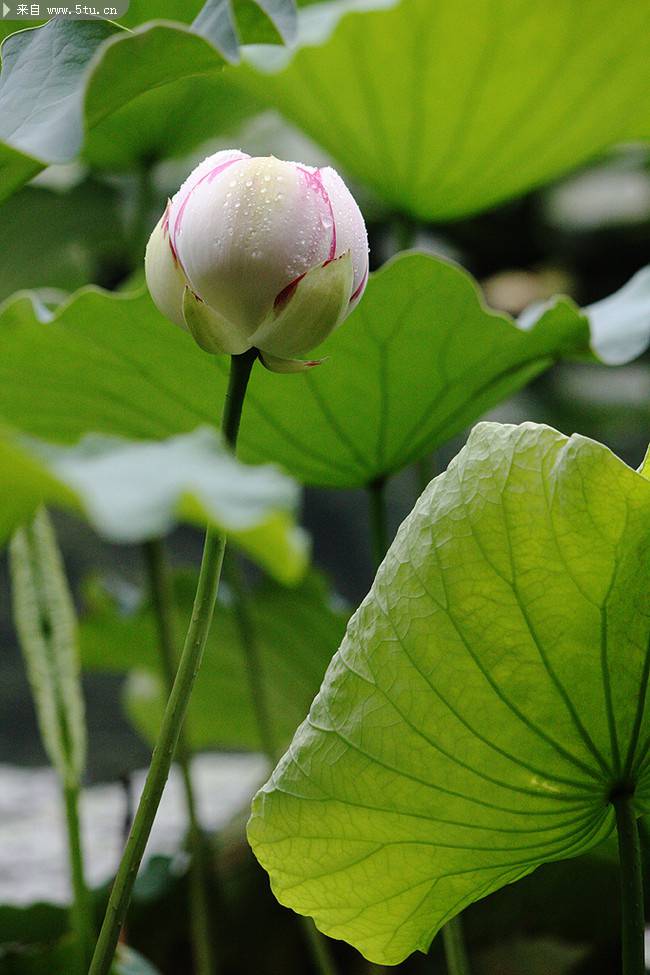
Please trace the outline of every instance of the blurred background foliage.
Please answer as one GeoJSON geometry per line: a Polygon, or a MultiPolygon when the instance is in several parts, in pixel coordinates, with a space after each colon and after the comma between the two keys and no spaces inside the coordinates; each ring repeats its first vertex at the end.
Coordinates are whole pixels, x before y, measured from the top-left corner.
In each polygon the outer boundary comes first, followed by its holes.
{"type": "MultiPolygon", "coordinates": [[[[49,308],[88,283],[126,292],[141,285],[144,244],[163,207],[196,162],[219,148],[237,146],[248,152],[338,166],[357,196],[368,222],[373,270],[408,246],[458,262],[475,276],[490,307],[516,315],[531,303],[561,292],[585,305],[612,293],[648,261],[650,234],[650,76],[647,43],[650,9],[644,0],[593,0],[579,9],[569,0],[541,6],[520,0],[476,1],[469,16],[452,0],[431,4],[426,0],[336,0],[332,3],[302,2],[297,53],[281,46],[244,48],[241,64],[228,64],[228,52],[173,26],[163,42],[148,34],[122,35],[115,27],[85,44],[83,26],[67,24],[86,52],[85,72],[56,76],[69,96],[64,119],[70,147],[52,145],[52,134],[26,111],[52,83],[52,64],[34,68],[31,91],[15,98],[16,64],[33,56],[35,40],[13,39],[3,49],[0,174],[7,197],[0,208],[5,245],[0,270],[0,303],[21,289],[34,289],[49,308]],[[106,88],[134,55],[138,65],[106,111],[106,88]],[[192,44],[202,61],[188,64],[192,44]],[[159,55],[170,52],[163,77],[159,55]]],[[[162,695],[140,548],[106,543],[70,515],[56,515],[58,534],[82,616],[82,649],[89,738],[88,784],[123,779],[147,762],[162,695]]],[[[313,537],[315,572],[297,589],[285,590],[248,568],[271,700],[274,739],[282,746],[304,714],[342,631],[348,610],[363,598],[373,577],[366,492],[309,487],[304,493],[303,522],[313,537]]],[[[476,975],[611,973],[616,968],[618,921],[609,896],[617,869],[610,848],[587,858],[548,866],[468,910],[467,929],[476,951],[476,975]]],[[[560,361],[489,414],[502,421],[533,420],[602,440],[634,467],[643,459],[650,427],[650,358],[616,368],[560,361]]],[[[221,886],[213,891],[213,921],[221,936],[223,972],[308,972],[309,962],[287,914],[275,902],[244,841],[244,812],[213,841],[221,886]]],[[[228,582],[212,639],[216,648],[198,688],[189,731],[195,746],[256,750],[261,740],[248,708],[241,660],[230,649],[237,639],[228,582]],[[216,732],[211,725],[215,683],[230,688],[230,711],[216,732]]],[[[184,869],[171,859],[155,858],[140,879],[129,932],[131,943],[168,975],[189,969],[184,869]]],[[[5,567],[0,588],[0,762],[28,766],[45,764],[10,619],[5,567]]],[[[66,930],[65,912],[54,905],[0,906],[0,974],[65,970],[61,962],[25,945],[54,943],[66,930]]],[[[408,513],[428,476],[444,467],[466,438],[463,433],[388,481],[390,533],[408,513]]],[[[133,0],[122,25],[134,29],[154,19],[191,25],[202,7],[198,0],[133,0]]],[[[169,538],[182,617],[186,612],[200,541],[197,532],[181,527],[169,538]]],[[[267,43],[282,39],[252,3],[237,0],[233,11],[241,40],[267,43]]],[[[401,966],[404,972],[444,971],[441,949],[434,943],[431,959],[415,958],[401,966]]],[[[334,949],[346,973],[369,971],[355,953],[340,944],[334,949]]],[[[96,891],[98,917],[106,891],[96,891]]],[[[1,24],[1,37],[19,25],[1,24]]]]}

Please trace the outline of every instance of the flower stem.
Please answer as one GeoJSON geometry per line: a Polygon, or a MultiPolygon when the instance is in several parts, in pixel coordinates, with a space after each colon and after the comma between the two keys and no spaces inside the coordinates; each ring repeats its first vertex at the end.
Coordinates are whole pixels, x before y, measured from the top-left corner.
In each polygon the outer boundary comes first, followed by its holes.
{"type": "MultiPolygon", "coordinates": [[[[371,523],[371,537],[375,568],[383,561],[389,546],[388,522],[386,506],[386,496],[385,491],[386,477],[381,477],[370,483],[367,488],[370,497],[371,523]]],[[[470,975],[470,965],[465,947],[460,914],[452,919],[443,927],[442,932],[445,953],[449,975],[470,975]]]]}
{"type": "Polygon", "coordinates": [[[379,477],[368,484],[367,489],[369,497],[370,512],[371,541],[374,565],[376,569],[383,560],[389,546],[388,524],[385,487],[386,487],[386,477],[379,477]]]}
{"type": "MultiPolygon", "coordinates": [[[[176,760],[181,773],[189,823],[188,837],[191,859],[189,874],[189,891],[192,946],[196,975],[213,975],[216,969],[216,962],[210,930],[209,892],[209,867],[206,854],[206,843],[197,814],[195,797],[191,773],[191,754],[184,734],[181,728],[176,751],[176,760]]],[[[169,694],[172,690],[178,665],[176,649],[175,611],[172,578],[163,540],[156,539],[144,543],[143,548],[148,574],[153,607],[157,624],[160,657],[169,694]]]]}
{"type": "MultiPolygon", "coordinates": [[[[227,560],[225,571],[227,580],[231,588],[234,599],[234,607],[241,645],[245,658],[252,704],[255,714],[262,750],[273,766],[278,760],[281,753],[276,743],[263,673],[259,642],[250,608],[247,590],[239,562],[235,556],[227,560]]],[[[315,926],[310,917],[299,917],[313,964],[319,975],[336,975],[336,970],[331,957],[327,940],[315,926]]]]}
{"type": "Polygon", "coordinates": [[[94,938],[93,921],[89,893],[85,880],[79,814],[79,802],[80,790],[77,784],[63,786],[63,790],[68,842],[68,852],[73,899],[71,915],[72,926],[79,949],[80,972],[85,972],[90,959],[94,938]]]}
{"type": "Polygon", "coordinates": [[[430,482],[435,475],[435,459],[433,454],[429,454],[416,462],[416,476],[420,494],[424,492],[430,482]]]}
{"type": "Polygon", "coordinates": [[[463,935],[461,915],[457,915],[445,924],[442,930],[443,941],[448,971],[448,975],[470,975],[470,968],[463,935]]]}
{"type": "Polygon", "coordinates": [[[312,960],[319,975],[336,975],[336,969],[330,954],[328,944],[325,938],[317,928],[310,917],[301,916],[300,919],[305,937],[309,947],[312,960]]]}
{"type": "Polygon", "coordinates": [[[613,801],[616,814],[621,880],[622,959],[622,975],[645,975],[644,934],[645,922],[641,852],[638,826],[631,795],[627,794],[616,797],[613,801]]]}
{"type": "Polygon", "coordinates": [[[233,594],[233,606],[239,634],[239,642],[243,651],[252,706],[255,715],[261,748],[272,764],[277,762],[281,754],[277,746],[271,717],[259,643],[250,609],[248,594],[239,559],[236,554],[232,553],[225,563],[224,574],[233,594]]]}
{"type": "MultiPolygon", "coordinates": [[[[120,930],[125,918],[134,884],[167,779],[195,680],[199,669],[213,614],[226,544],[224,537],[208,527],[206,533],[202,560],[191,619],[171,692],[168,700],[143,791],[126,846],[111,892],[106,913],[88,975],[107,975],[112,962],[120,930]]],[[[258,352],[252,349],[245,353],[232,357],[230,377],[222,421],[222,430],[227,443],[235,447],[245,394],[252,367],[258,352]]]]}

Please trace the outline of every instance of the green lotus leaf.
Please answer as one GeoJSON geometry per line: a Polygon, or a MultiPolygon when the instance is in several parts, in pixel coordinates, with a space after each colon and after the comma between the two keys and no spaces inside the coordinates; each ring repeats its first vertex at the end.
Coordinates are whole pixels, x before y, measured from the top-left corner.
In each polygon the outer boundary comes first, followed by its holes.
{"type": "Polygon", "coordinates": [[[2,45],[2,70],[0,78],[0,199],[4,199],[49,164],[68,161],[78,155],[83,145],[85,134],[111,115],[152,90],[200,76],[209,78],[223,69],[224,59],[211,43],[181,24],[154,22],[128,32],[107,21],[75,21],[56,18],[41,27],[18,32],[6,38],[2,45]]]}
{"type": "Polygon", "coordinates": [[[307,718],[272,777],[254,801],[248,836],[280,902],[313,918],[325,933],[350,942],[375,963],[395,964],[417,949],[425,952],[440,926],[469,904],[549,862],[579,855],[600,843],[614,829],[613,799],[629,795],[637,816],[650,812],[650,718],[646,700],[650,663],[650,483],[598,443],[529,423],[519,427],[480,423],[447,471],[432,481],[398,532],[368,595],[353,618],[307,718]]]}
{"type": "Polygon", "coordinates": [[[198,428],[194,432],[160,441],[134,441],[123,438],[89,435],[73,447],[64,447],[2,433],[0,441],[0,542],[6,541],[15,529],[24,523],[41,504],[69,509],[86,517],[92,527],[112,542],[132,543],[162,536],[179,520],[201,525],[208,523],[226,532],[231,540],[283,582],[296,582],[304,571],[307,553],[306,536],[295,524],[294,513],[298,500],[297,485],[274,467],[250,467],[237,460],[211,428],[198,428]]]}
{"type": "MultiPolygon", "coordinates": [[[[642,271],[616,295],[582,310],[565,297],[527,315],[521,324],[486,307],[475,282],[464,270],[441,259],[407,252],[372,274],[364,298],[348,320],[311,354],[326,361],[305,373],[281,377],[256,366],[249,386],[240,435],[240,456],[251,463],[274,461],[305,483],[335,487],[357,487],[394,472],[445,443],[562,357],[580,355],[618,364],[639,354],[650,338],[650,272],[642,271]]],[[[44,324],[42,309],[24,294],[0,307],[0,416],[16,428],[44,439],[72,442],[89,431],[139,438],[166,437],[220,419],[229,359],[203,353],[187,334],[162,318],[146,294],[125,296],[87,289],[74,296],[44,324]]]]}
{"type": "Polygon", "coordinates": [[[593,0],[577,7],[573,0],[557,0],[546,6],[522,0],[474,0],[469,12],[452,0],[348,0],[316,5],[300,12],[298,50],[250,51],[248,68],[232,71],[233,79],[277,108],[325,148],[357,179],[373,187],[387,202],[423,219],[449,219],[484,209],[547,182],[597,156],[613,145],[650,137],[650,91],[646,40],[650,26],[650,8],[637,0],[593,0]]]}
{"type": "MultiPolygon", "coordinates": [[[[324,581],[315,573],[310,573],[296,586],[288,588],[268,579],[251,591],[247,601],[256,653],[257,683],[262,683],[268,705],[270,732],[274,745],[285,747],[319,687],[332,656],[342,637],[349,614],[332,604],[324,581]]],[[[205,656],[196,682],[186,725],[187,738],[194,749],[215,748],[259,751],[268,746],[257,720],[247,657],[226,570],[205,656]]],[[[146,739],[155,741],[167,695],[160,669],[156,622],[148,600],[130,611],[120,610],[118,603],[96,582],[87,592],[87,611],[80,624],[80,644],[83,666],[88,669],[131,672],[125,688],[125,706],[130,718],[146,739]]],[[[179,632],[189,621],[197,580],[193,573],[179,573],[174,580],[179,632]]]]}
{"type": "Polygon", "coordinates": [[[252,112],[258,101],[220,79],[226,59],[238,60],[240,43],[281,43],[293,41],[297,24],[294,0],[234,0],[209,0],[201,7],[199,3],[165,0],[161,3],[135,3],[120,24],[107,21],[77,21],[58,18],[28,30],[2,30],[2,71],[0,75],[0,200],[7,197],[47,165],[73,159],[83,150],[91,163],[111,168],[142,168],[159,159],[189,151],[252,112]]]}

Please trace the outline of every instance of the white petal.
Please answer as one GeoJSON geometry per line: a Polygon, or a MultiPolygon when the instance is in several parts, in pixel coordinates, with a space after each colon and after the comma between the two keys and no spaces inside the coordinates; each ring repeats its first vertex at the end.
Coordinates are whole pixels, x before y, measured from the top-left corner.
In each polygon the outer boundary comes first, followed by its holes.
{"type": "Polygon", "coordinates": [[[170,224],[174,235],[174,227],[184,203],[197,184],[223,168],[227,168],[227,164],[249,158],[251,157],[240,150],[220,150],[206,158],[192,170],[172,199],[171,203],[170,224]]]}
{"type": "Polygon", "coordinates": [[[170,242],[168,228],[169,203],[165,212],[151,234],[145,253],[145,272],[148,288],[156,306],[163,315],[181,327],[186,328],[183,316],[183,293],[187,283],[184,275],[176,260],[170,242]]]}
{"type": "Polygon", "coordinates": [[[361,299],[368,277],[368,241],[364,219],[356,202],[342,179],[334,169],[327,167],[320,171],[322,181],[330,200],[335,221],[336,239],[336,258],[347,251],[351,253],[353,269],[352,307],[361,299]]]}
{"type": "Polygon", "coordinates": [[[279,293],[302,274],[329,258],[334,227],[328,197],[314,169],[268,157],[235,161],[211,178],[209,169],[204,171],[178,209],[173,238],[177,253],[193,290],[221,315],[251,333],[266,317],[279,293]]]}

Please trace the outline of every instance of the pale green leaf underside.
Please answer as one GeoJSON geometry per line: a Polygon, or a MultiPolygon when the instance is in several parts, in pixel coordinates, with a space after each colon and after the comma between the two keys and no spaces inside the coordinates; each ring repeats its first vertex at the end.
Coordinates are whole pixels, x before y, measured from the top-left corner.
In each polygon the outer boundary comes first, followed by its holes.
{"type": "Polygon", "coordinates": [[[425,219],[454,217],[480,210],[545,182],[595,156],[613,144],[650,137],[650,62],[647,55],[650,6],[637,0],[591,0],[587,3],[564,0],[542,5],[524,0],[474,0],[468,16],[456,0],[402,0],[394,4],[381,0],[317,5],[300,13],[302,46],[293,57],[280,51],[254,60],[264,64],[264,71],[235,69],[232,77],[274,105],[333,154],[352,175],[375,188],[387,201],[425,219]],[[336,11],[351,11],[340,20],[326,41],[336,11]],[[275,75],[266,71],[287,62],[275,75]]]}
{"type": "Polygon", "coordinates": [[[80,681],[76,614],[56,536],[46,511],[41,508],[30,523],[20,527],[12,537],[10,545],[10,562],[13,620],[20,642],[44,748],[65,787],[78,787],[85,767],[86,745],[86,730],[83,698],[80,681]]]}
{"type": "MultiPolygon", "coordinates": [[[[311,573],[296,587],[288,588],[268,580],[251,592],[248,603],[259,660],[258,680],[264,685],[274,742],[285,747],[317,691],[326,669],[342,637],[348,615],[331,607],[323,580],[311,573]]],[[[221,601],[210,632],[205,657],[194,689],[186,726],[188,739],[193,749],[212,748],[263,750],[241,636],[225,574],[221,601]]],[[[81,621],[80,639],[83,667],[90,669],[132,672],[125,688],[126,709],[138,730],[149,740],[155,740],[166,698],[157,647],[156,626],[150,607],[146,604],[133,613],[121,613],[109,596],[97,589],[89,597],[89,611],[81,621]]],[[[178,632],[183,632],[189,620],[196,584],[195,575],[187,573],[175,577],[178,632]]]]}
{"type": "MultiPolygon", "coordinates": [[[[279,376],[255,366],[245,406],[240,441],[241,456],[247,461],[276,461],[305,483],[339,487],[358,486],[397,470],[439,446],[564,355],[589,350],[589,318],[567,299],[559,299],[543,312],[532,327],[518,328],[508,316],[489,311],[482,303],[476,284],[465,271],[444,261],[420,254],[405,254],[371,276],[365,296],[349,318],[313,355],[327,357],[323,364],[302,375],[279,376]]],[[[16,427],[43,439],[70,442],[89,431],[143,438],[164,437],[219,420],[225,391],[228,359],[204,354],[186,333],[162,319],[147,295],[119,296],[91,289],[76,294],[45,327],[27,296],[18,296],[0,310],[0,416],[16,427]]],[[[617,361],[621,361],[629,328],[633,333],[627,355],[638,354],[639,287],[632,290],[634,317],[629,325],[625,302],[619,302],[617,315],[606,319],[618,334],[617,361]]],[[[650,309],[650,288],[644,302],[650,309]]]]}
{"type": "Polygon", "coordinates": [[[193,23],[193,29],[212,42],[215,46],[232,60],[238,60],[240,43],[289,43],[295,40],[297,25],[297,17],[295,0],[206,0],[193,23]]]}
{"type": "Polygon", "coordinates": [[[294,583],[304,571],[306,560],[306,538],[293,519],[298,499],[296,485],[274,467],[250,467],[239,462],[223,445],[215,430],[200,428],[189,434],[162,441],[130,441],[116,437],[88,436],[73,448],[18,439],[4,433],[0,440],[0,544],[42,504],[70,509],[84,515],[96,531],[113,542],[133,543],[164,535],[179,519],[201,525],[209,523],[226,532],[232,541],[279,579],[294,583]]]}
{"type": "MultiPolygon", "coordinates": [[[[7,197],[47,164],[71,160],[82,150],[94,165],[116,168],[151,165],[152,161],[189,151],[252,112],[257,103],[250,95],[222,81],[223,53],[236,60],[240,41],[274,43],[292,37],[295,30],[295,9],[292,0],[245,0],[234,5],[237,30],[229,39],[211,28],[210,18],[188,26],[200,9],[200,3],[165,0],[158,3],[134,4],[121,24],[134,29],[128,32],[109,22],[57,20],[11,37],[2,47],[3,68],[0,80],[0,199],[7,197]]],[[[227,10],[231,0],[217,0],[227,10]]]]}
{"type": "Polygon", "coordinates": [[[650,724],[646,709],[650,623],[650,484],[598,443],[531,424],[518,427],[481,424],[446,472],[433,481],[399,531],[368,596],[354,617],[307,719],[272,778],[255,799],[249,834],[255,853],[269,872],[280,902],[314,918],[323,932],[349,941],[375,962],[395,964],[416,949],[426,950],[438,927],[469,903],[533,870],[540,863],[582,853],[603,839],[614,825],[608,796],[622,781],[634,785],[637,814],[650,811],[650,724]]]}
{"type": "MultiPolygon", "coordinates": [[[[224,59],[210,43],[181,24],[153,22],[128,33],[105,21],[75,21],[56,19],[41,27],[20,32],[6,39],[2,46],[2,72],[0,76],[0,200],[7,196],[48,164],[69,161],[80,152],[86,135],[114,113],[124,109],[153,90],[171,86],[172,98],[175,84],[186,85],[198,77],[207,85],[223,69],[224,59]]],[[[156,129],[150,151],[160,146],[161,133],[156,129]]],[[[133,135],[143,157],[142,137],[134,129],[133,135]]],[[[100,154],[111,156],[100,144],[100,154]]],[[[180,146],[188,147],[181,133],[180,146]]]]}
{"type": "Polygon", "coordinates": [[[127,945],[121,944],[118,948],[111,975],[159,975],[158,970],[146,959],[127,945]]]}

